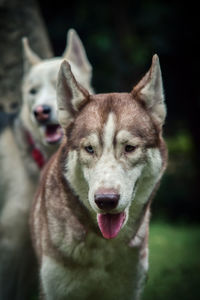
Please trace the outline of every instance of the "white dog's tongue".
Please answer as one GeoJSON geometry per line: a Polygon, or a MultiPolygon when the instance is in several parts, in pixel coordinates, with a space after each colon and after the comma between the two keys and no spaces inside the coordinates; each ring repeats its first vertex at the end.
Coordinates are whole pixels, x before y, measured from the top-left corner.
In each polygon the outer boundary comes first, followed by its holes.
{"type": "Polygon", "coordinates": [[[123,211],[122,213],[116,214],[98,214],[97,219],[99,227],[104,238],[109,239],[115,238],[118,234],[124,222],[125,218],[125,214],[123,211]]]}
{"type": "Polygon", "coordinates": [[[51,124],[50,126],[50,124],[46,126],[46,130],[45,133],[46,137],[46,141],[49,143],[55,143],[59,141],[62,137],[63,134],[62,129],[58,124],[51,124]]]}

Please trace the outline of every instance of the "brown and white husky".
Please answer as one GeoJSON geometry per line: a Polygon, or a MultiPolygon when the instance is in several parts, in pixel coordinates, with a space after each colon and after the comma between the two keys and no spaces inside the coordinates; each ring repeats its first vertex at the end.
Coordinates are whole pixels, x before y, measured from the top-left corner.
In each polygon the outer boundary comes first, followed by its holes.
{"type": "Polygon", "coordinates": [[[3,193],[0,200],[0,300],[20,299],[29,299],[25,292],[29,275],[28,265],[30,258],[29,235],[29,228],[28,224],[30,205],[37,186],[40,170],[51,155],[57,149],[62,137],[63,133],[57,120],[56,95],[56,81],[60,65],[64,58],[68,59],[71,62],[73,71],[77,78],[78,82],[86,88],[92,91],[91,82],[92,69],[87,57],[83,46],[75,30],[70,29],[68,33],[68,39],[66,49],[62,57],[57,57],[41,60],[31,49],[26,38],[23,40],[25,73],[24,74],[22,90],[23,100],[21,111],[12,128],[8,128],[1,134],[0,139],[1,175],[0,183],[2,186],[3,193]]]}
{"type": "Polygon", "coordinates": [[[139,300],[148,268],[148,235],[150,206],[152,198],[158,186],[167,163],[167,150],[162,137],[162,128],[166,115],[160,66],[158,56],[154,55],[151,68],[130,93],[113,93],[92,95],[80,86],[73,75],[69,64],[64,61],[59,72],[57,88],[58,113],[59,121],[65,132],[65,136],[59,149],[46,166],[34,202],[31,216],[32,236],[40,267],[41,293],[46,300],[90,300],[94,299],[115,300],[139,300]]]}

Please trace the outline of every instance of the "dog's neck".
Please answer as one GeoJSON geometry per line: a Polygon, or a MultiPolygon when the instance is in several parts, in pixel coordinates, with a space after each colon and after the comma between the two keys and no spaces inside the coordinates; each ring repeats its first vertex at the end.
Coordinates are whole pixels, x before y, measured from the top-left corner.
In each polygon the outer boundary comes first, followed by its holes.
{"type": "Polygon", "coordinates": [[[30,150],[31,154],[32,157],[39,169],[42,169],[46,162],[46,160],[42,152],[36,145],[31,134],[28,130],[25,130],[25,137],[29,146],[30,146],[30,150]]]}
{"type": "Polygon", "coordinates": [[[39,170],[42,169],[42,168],[46,162],[46,158],[44,154],[35,142],[33,137],[27,128],[24,127],[22,122],[18,117],[15,121],[15,126],[13,127],[14,129],[16,141],[20,150],[21,150],[22,156],[28,157],[32,159],[39,170]]]}

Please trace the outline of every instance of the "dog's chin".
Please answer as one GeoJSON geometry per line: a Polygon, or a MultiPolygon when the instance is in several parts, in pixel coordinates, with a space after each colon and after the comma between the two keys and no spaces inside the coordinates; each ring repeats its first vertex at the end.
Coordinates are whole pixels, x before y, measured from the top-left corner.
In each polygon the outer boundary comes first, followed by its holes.
{"type": "Polygon", "coordinates": [[[99,228],[104,238],[108,239],[112,239],[118,236],[118,235],[122,228],[125,223],[126,219],[126,212],[124,211],[122,212],[113,214],[109,213],[101,214],[97,214],[97,220],[99,228]]]}
{"type": "Polygon", "coordinates": [[[43,127],[43,133],[45,144],[50,145],[54,145],[60,143],[61,140],[63,136],[63,131],[60,125],[58,124],[45,124],[43,127]]]}

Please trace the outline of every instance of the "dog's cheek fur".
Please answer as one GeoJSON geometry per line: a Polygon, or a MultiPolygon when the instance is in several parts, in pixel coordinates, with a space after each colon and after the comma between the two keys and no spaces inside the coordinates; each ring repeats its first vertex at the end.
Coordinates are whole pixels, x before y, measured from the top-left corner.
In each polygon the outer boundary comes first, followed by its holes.
{"type": "Polygon", "coordinates": [[[30,95],[29,91],[31,86],[28,79],[24,80],[22,89],[23,95],[23,103],[22,108],[20,113],[20,117],[23,123],[25,128],[29,131],[34,138],[35,140],[40,141],[41,144],[44,144],[44,134],[37,124],[34,117],[33,112],[33,108],[35,101],[36,96],[37,98],[37,94],[35,95],[30,95]]]}
{"type": "Polygon", "coordinates": [[[21,114],[20,112],[20,117],[26,129],[27,129],[35,135],[38,134],[38,125],[37,127],[34,121],[33,123],[33,119],[32,116],[30,116],[31,111],[30,110],[29,105],[26,103],[24,103],[22,107],[21,114]]]}
{"type": "Polygon", "coordinates": [[[88,193],[89,189],[88,184],[84,177],[82,167],[80,163],[79,156],[79,154],[77,150],[73,150],[69,151],[67,160],[65,166],[65,176],[76,195],[79,196],[80,200],[83,202],[86,207],[91,208],[89,207],[88,198],[88,193]]]}
{"type": "Polygon", "coordinates": [[[151,192],[156,184],[160,179],[164,170],[163,170],[161,154],[158,148],[152,148],[147,150],[146,157],[146,162],[142,171],[142,173],[138,181],[137,186],[134,202],[135,202],[135,206],[140,208],[144,206],[145,204],[149,199],[151,192]]]}

